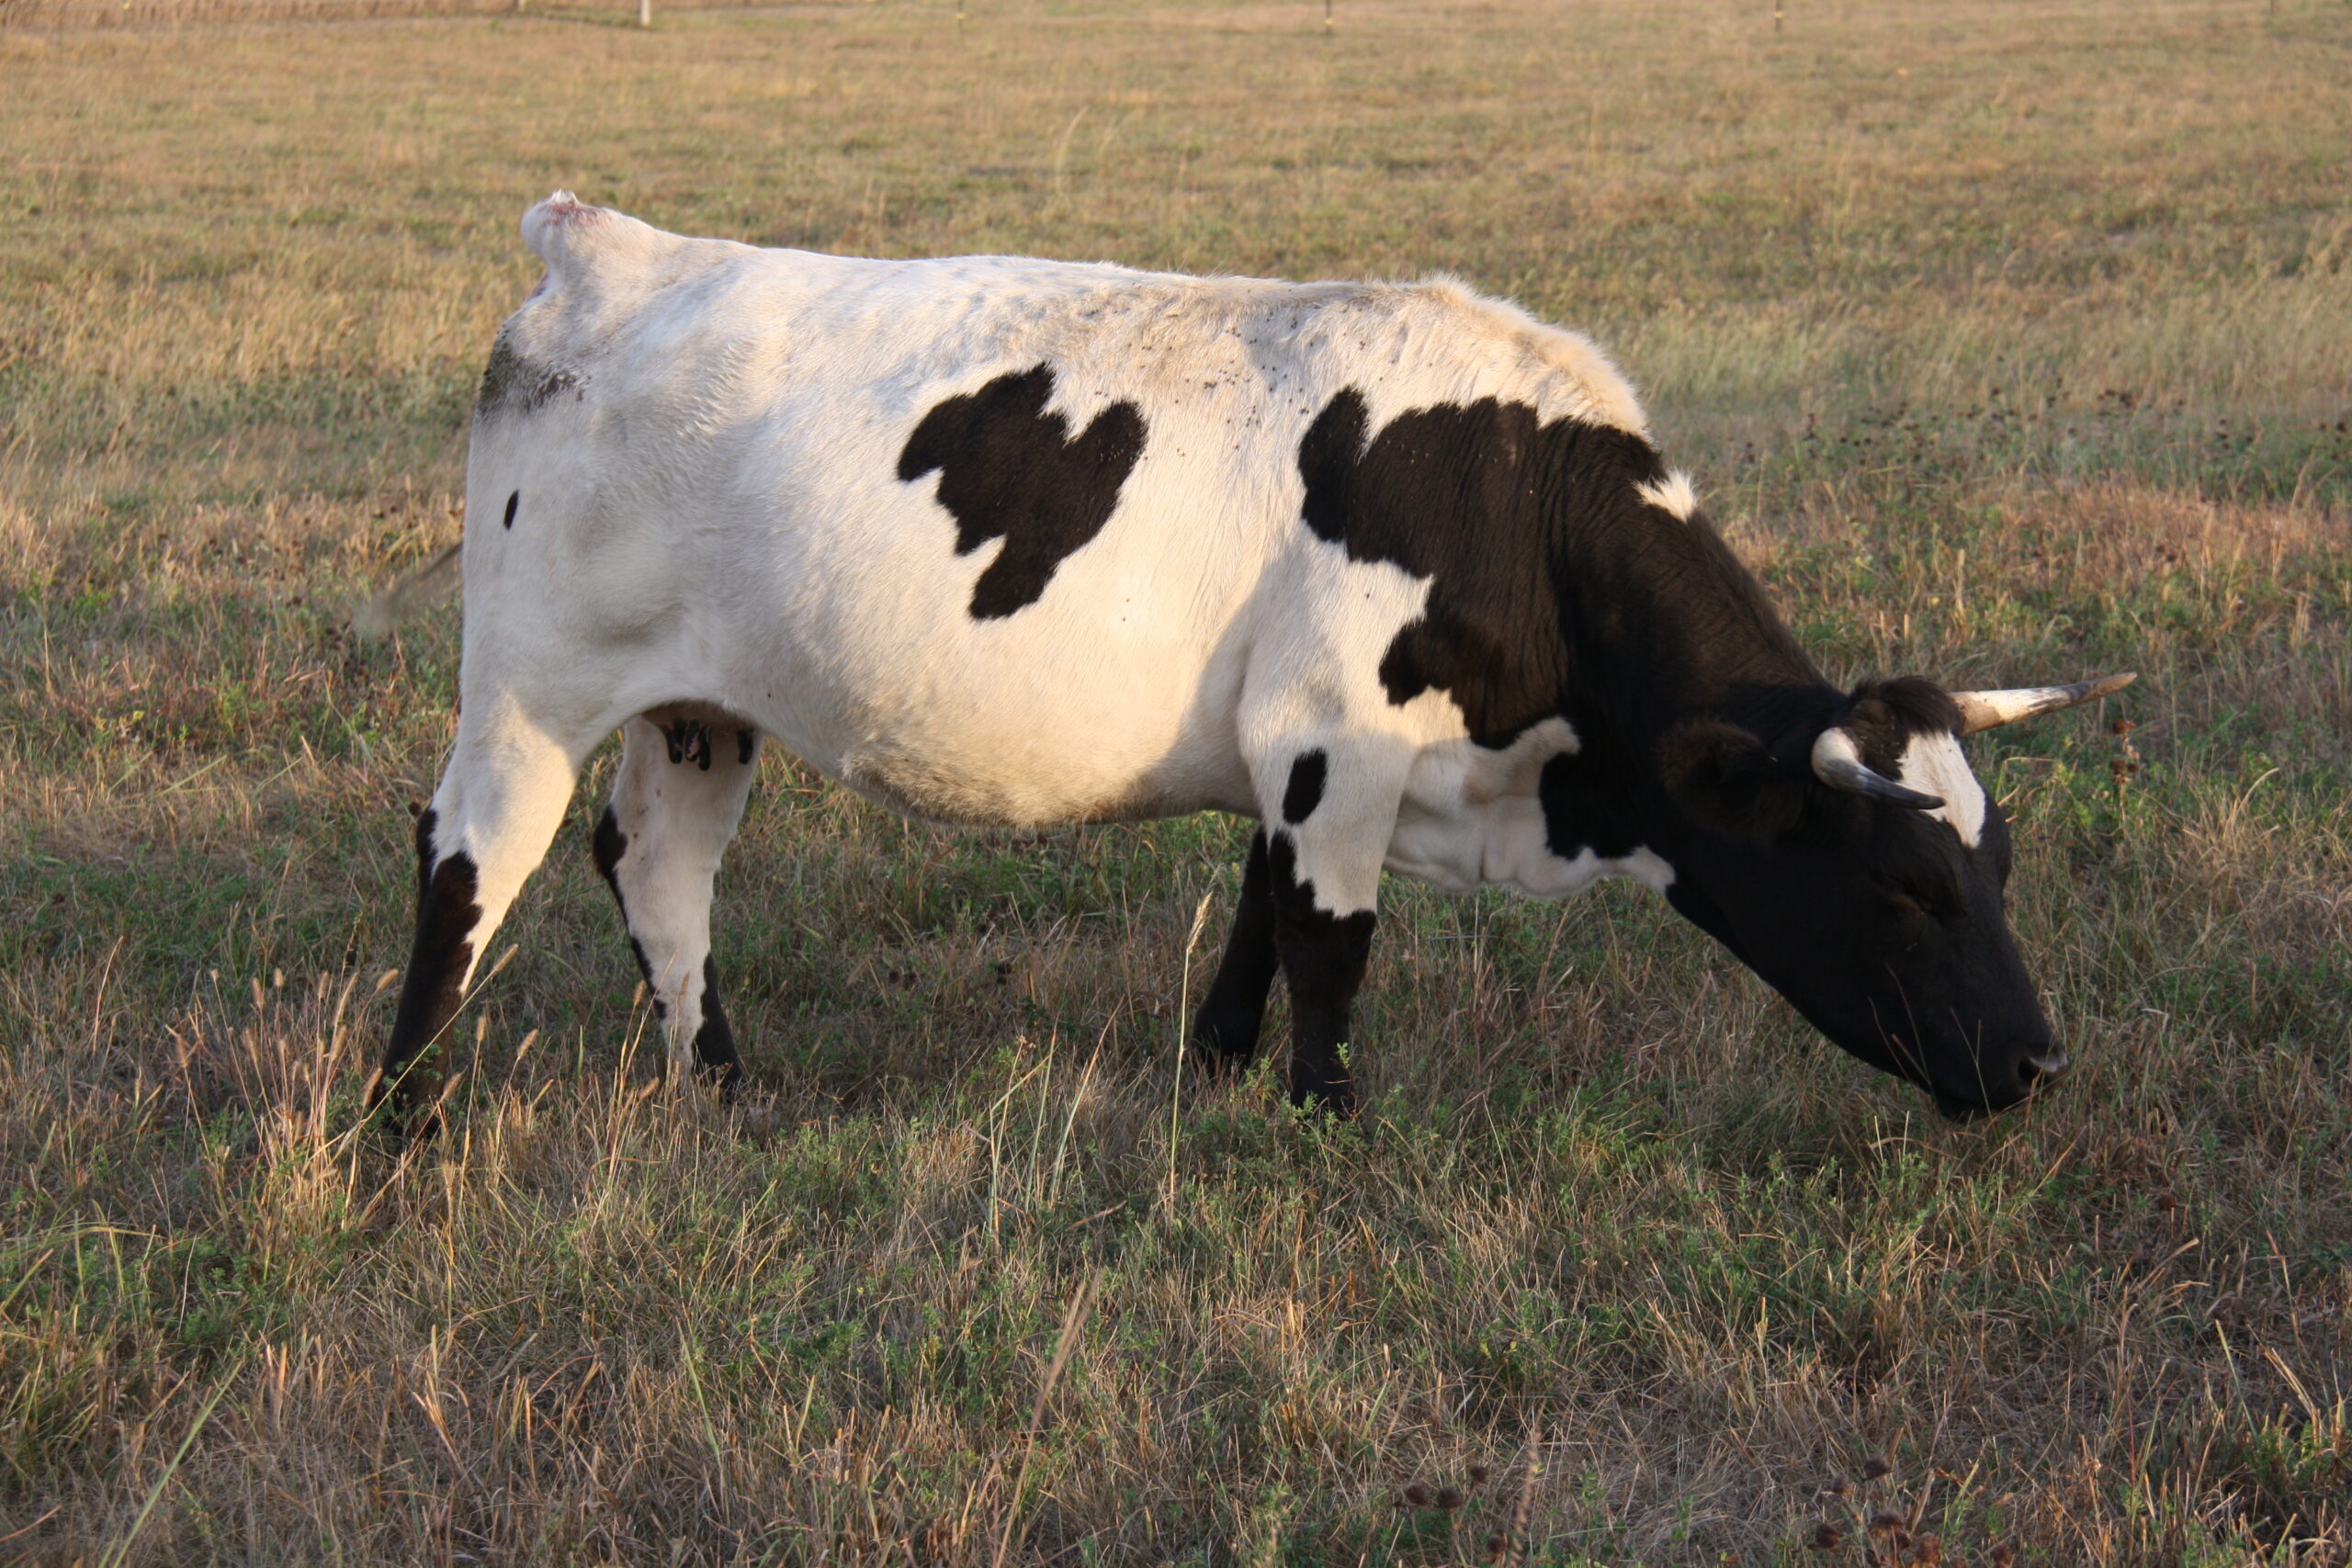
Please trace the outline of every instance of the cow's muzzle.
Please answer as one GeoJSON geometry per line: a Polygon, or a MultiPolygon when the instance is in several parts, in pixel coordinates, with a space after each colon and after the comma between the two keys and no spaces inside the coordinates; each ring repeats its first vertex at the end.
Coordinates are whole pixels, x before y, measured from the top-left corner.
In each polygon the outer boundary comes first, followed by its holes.
{"type": "Polygon", "coordinates": [[[1948,1119],[1962,1122],[2009,1109],[2029,1100],[2068,1070],[2070,1061],[2064,1050],[2052,1046],[2019,1054],[2007,1083],[1985,1082],[1980,1097],[1954,1095],[1938,1087],[1931,1089],[1937,1107],[1948,1119]]]}

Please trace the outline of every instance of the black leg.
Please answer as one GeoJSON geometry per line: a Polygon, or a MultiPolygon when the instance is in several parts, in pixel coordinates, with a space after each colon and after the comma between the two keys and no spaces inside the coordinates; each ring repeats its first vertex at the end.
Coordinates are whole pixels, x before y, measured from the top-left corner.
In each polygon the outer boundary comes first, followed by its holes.
{"type": "Polygon", "coordinates": [[[435,861],[433,843],[437,816],[428,809],[415,824],[420,876],[417,918],[412,953],[381,1073],[370,1092],[370,1107],[388,1101],[411,1134],[429,1134],[432,1122],[415,1121],[416,1109],[436,1102],[447,1077],[448,1043],[441,1038],[458,1010],[473,957],[472,934],[481,918],[477,868],[462,851],[435,861]]]}
{"type": "Polygon", "coordinates": [[[1273,906],[1269,880],[1267,838],[1262,829],[1253,836],[1230,933],[1219,967],[1193,1021],[1193,1043],[1213,1069],[1246,1066],[1256,1054],[1269,990],[1278,968],[1273,906]]]}
{"type": "Polygon", "coordinates": [[[1340,917],[1317,908],[1313,884],[1298,879],[1294,849],[1286,834],[1275,834],[1268,844],[1268,868],[1276,945],[1292,999],[1294,1038],[1290,1096],[1294,1104],[1317,1107],[1342,1116],[1352,1115],[1357,1102],[1351,1076],[1341,1049],[1349,1043],[1351,1006],[1364,976],[1376,916],[1368,908],[1340,917]]]}
{"type": "Polygon", "coordinates": [[[704,962],[701,1003],[701,1020],[694,1040],[698,1077],[718,1088],[723,1097],[730,1099],[745,1077],[719,995],[714,958],[707,954],[704,962]]]}

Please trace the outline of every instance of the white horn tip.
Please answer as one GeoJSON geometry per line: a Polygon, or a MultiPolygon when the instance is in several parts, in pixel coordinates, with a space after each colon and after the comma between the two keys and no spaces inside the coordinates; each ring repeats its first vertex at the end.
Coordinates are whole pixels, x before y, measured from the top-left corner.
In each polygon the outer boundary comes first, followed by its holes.
{"type": "Polygon", "coordinates": [[[2057,711],[2112,694],[2137,681],[2136,671],[2128,671],[2062,686],[1978,692],[1955,692],[1949,694],[1962,715],[1962,734],[1967,735],[2037,715],[2057,711]]]}

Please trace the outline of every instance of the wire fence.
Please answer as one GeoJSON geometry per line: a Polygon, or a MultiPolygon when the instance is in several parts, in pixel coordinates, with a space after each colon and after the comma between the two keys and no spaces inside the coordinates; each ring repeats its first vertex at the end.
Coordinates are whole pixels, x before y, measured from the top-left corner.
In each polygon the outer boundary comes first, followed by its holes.
{"type": "MultiPolygon", "coordinates": [[[[109,28],[164,28],[248,21],[334,20],[526,14],[539,14],[636,26],[670,8],[664,0],[0,0],[0,29],[75,30],[109,28]]],[[[797,8],[790,0],[693,0],[682,8],[693,10],[797,8]]]]}

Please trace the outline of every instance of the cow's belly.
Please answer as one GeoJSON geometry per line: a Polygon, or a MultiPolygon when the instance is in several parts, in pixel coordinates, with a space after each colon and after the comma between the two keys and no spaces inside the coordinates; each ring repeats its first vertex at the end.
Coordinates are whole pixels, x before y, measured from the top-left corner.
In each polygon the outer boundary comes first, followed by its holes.
{"type": "Polygon", "coordinates": [[[1082,678],[1069,685],[1037,682],[1035,667],[973,658],[966,649],[959,666],[933,670],[913,688],[892,682],[850,680],[829,691],[808,683],[767,724],[780,741],[825,773],[896,810],[944,822],[1019,827],[1176,815],[1209,808],[1250,810],[1249,776],[1233,739],[1231,682],[1213,665],[1176,682],[1168,665],[1102,657],[1072,673],[1082,678]]]}
{"type": "Polygon", "coordinates": [[[1014,826],[1173,815],[1206,808],[1251,809],[1249,776],[1235,739],[1248,637],[1238,596],[1196,556],[1122,547],[1136,534],[1165,533],[1167,519],[1122,514],[1094,545],[1062,560],[1038,600],[1007,615],[981,618],[969,613],[975,583],[999,553],[993,543],[958,558],[950,531],[923,497],[886,493],[868,511],[811,520],[755,600],[728,614],[729,629],[704,643],[727,647],[712,701],[730,701],[815,768],[893,808],[941,821],[1014,826]]]}

